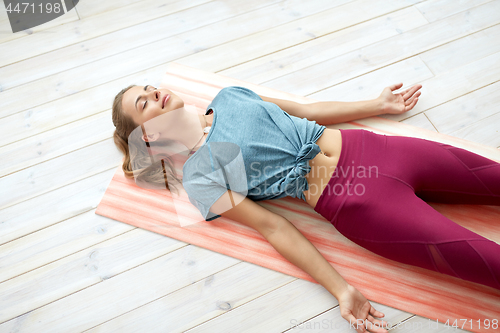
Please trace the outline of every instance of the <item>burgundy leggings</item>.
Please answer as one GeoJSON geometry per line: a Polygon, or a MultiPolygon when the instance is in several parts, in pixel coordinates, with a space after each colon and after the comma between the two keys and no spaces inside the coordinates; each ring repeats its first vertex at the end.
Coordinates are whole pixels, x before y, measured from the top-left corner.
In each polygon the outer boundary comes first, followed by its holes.
{"type": "Polygon", "coordinates": [[[337,168],[318,201],[314,210],[330,221],[340,233],[359,245],[377,254],[396,261],[425,268],[495,288],[500,290],[500,245],[473,232],[452,221],[431,207],[426,201],[455,204],[500,205],[500,163],[463,149],[433,141],[411,137],[383,135],[360,129],[341,129],[342,149],[337,168]]]}

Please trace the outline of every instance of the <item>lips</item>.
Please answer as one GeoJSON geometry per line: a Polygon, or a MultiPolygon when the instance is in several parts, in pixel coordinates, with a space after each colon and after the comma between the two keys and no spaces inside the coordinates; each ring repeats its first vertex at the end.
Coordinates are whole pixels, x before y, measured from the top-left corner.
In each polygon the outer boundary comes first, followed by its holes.
{"type": "Polygon", "coordinates": [[[168,93],[163,99],[162,106],[163,109],[165,105],[168,100],[169,100],[170,96],[168,93]]]}

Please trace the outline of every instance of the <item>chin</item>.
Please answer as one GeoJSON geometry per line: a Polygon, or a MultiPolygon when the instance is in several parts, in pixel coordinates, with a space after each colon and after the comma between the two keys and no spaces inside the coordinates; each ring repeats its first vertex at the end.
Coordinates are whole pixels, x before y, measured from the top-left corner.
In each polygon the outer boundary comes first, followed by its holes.
{"type": "Polygon", "coordinates": [[[184,107],[184,101],[178,97],[176,96],[175,100],[172,102],[175,102],[175,109],[181,108],[184,107]]]}

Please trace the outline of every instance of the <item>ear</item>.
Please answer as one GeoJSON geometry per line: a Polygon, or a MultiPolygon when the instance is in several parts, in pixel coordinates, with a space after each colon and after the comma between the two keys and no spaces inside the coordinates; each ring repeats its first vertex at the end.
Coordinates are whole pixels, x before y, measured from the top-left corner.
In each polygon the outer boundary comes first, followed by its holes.
{"type": "Polygon", "coordinates": [[[156,141],[160,137],[160,133],[152,133],[150,134],[145,134],[142,136],[141,137],[144,142],[152,142],[156,141]]]}

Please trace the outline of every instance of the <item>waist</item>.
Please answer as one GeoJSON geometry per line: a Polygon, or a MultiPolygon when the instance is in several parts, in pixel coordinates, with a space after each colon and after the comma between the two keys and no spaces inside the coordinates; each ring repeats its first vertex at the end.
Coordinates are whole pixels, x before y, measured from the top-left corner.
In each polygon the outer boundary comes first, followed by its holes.
{"type": "Polygon", "coordinates": [[[307,203],[314,208],[316,205],[322,193],[332,176],[339,161],[342,148],[342,137],[341,132],[337,129],[333,129],[325,128],[324,132],[316,142],[316,144],[321,148],[321,153],[319,153],[312,159],[309,162],[311,169],[309,173],[305,176],[309,185],[309,189],[303,192],[307,203]]]}

